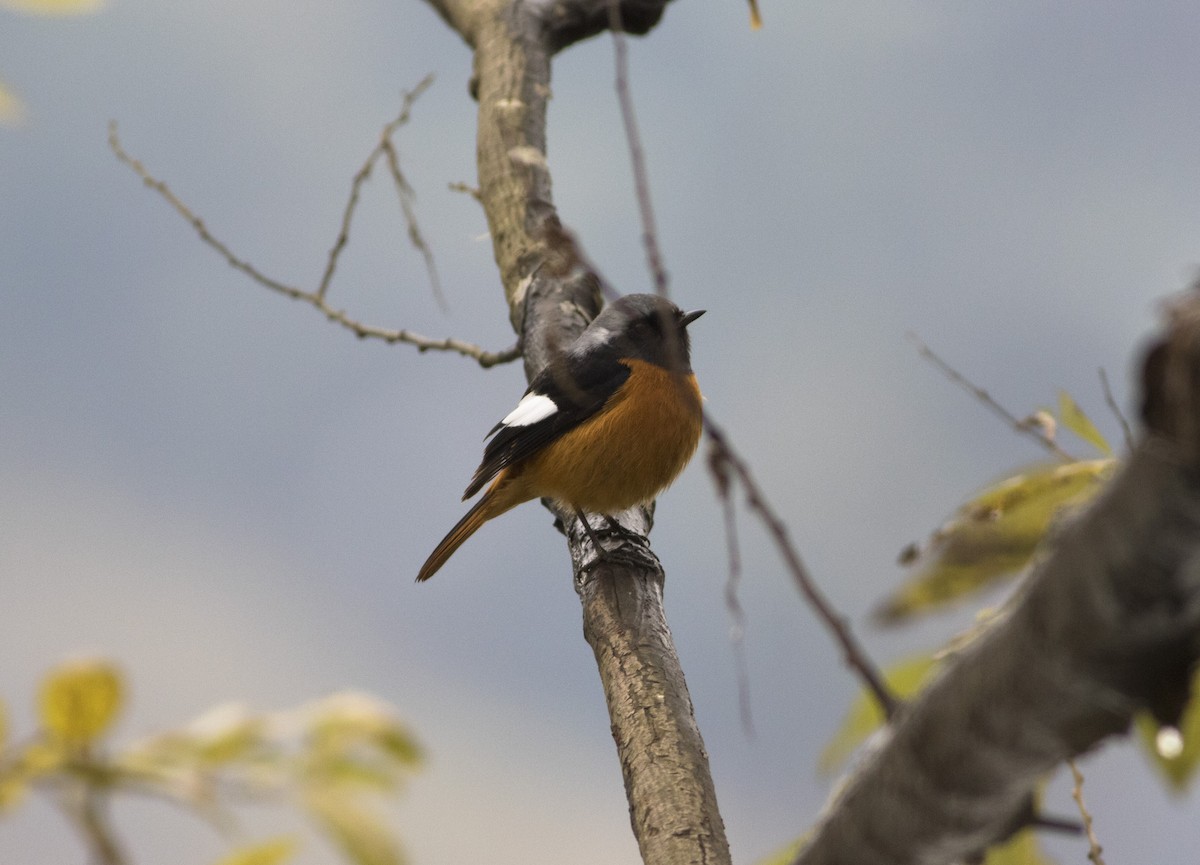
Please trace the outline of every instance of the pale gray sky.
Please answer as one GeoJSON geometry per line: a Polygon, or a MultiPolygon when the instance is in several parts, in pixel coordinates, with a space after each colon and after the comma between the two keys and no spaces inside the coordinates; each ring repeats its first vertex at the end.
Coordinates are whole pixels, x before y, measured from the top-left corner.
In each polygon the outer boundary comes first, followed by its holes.
{"type": "MultiPolygon", "coordinates": [[[[524,389],[518,366],[485,372],[463,359],[356,341],[310,309],[269,294],[229,268],[106,150],[106,123],[116,118],[126,145],[240,252],[274,277],[313,287],[336,232],[349,181],[407,88],[432,71],[438,78],[397,140],[451,309],[439,311],[386,184],[368,188],[332,298],[367,321],[504,347],[512,341],[480,210],[446,184],[475,179],[468,51],[423,2],[122,2],[84,20],[0,17],[0,77],[28,103],[29,125],[0,131],[0,485],[0,692],[24,726],[37,677],[63,654],[93,650],[120,660],[134,684],[123,738],[186,720],[219,700],[282,708],[344,686],[369,690],[398,705],[432,755],[396,813],[415,863],[636,863],[609,728],[562,546],[539,507],[526,506],[480,532],[428,586],[411,582],[422,559],[463,510],[457,499],[480,455],[482,436],[524,389]]],[[[751,34],[743,2],[674,4],[654,35],[631,43],[634,88],[672,289],[681,305],[710,310],[693,330],[695,365],[712,411],[751,462],[822,584],[883,660],[939,644],[970,612],[896,634],[870,629],[867,612],[897,582],[896,551],[931,529],[973,489],[1041,455],[921,362],[904,336],[911,329],[1019,414],[1069,390],[1115,441],[1095,372],[1107,367],[1125,404],[1132,360],[1162,298],[1192,280],[1200,235],[1200,13],[1193,3],[765,2],[765,30],[751,34]]],[[[736,861],[751,862],[807,829],[831,785],[813,767],[856,687],[751,521],[744,520],[746,640],[757,737],[741,730],[726,608],[720,513],[700,460],[661,501],[654,545],[668,568],[668,610],[709,750],[736,861]]],[[[607,38],[570,49],[556,64],[549,136],[557,205],[610,280],[626,292],[648,289],[607,38]]],[[[1089,797],[1110,862],[1172,863],[1200,841],[1193,799],[1168,796],[1130,746],[1117,744],[1086,764],[1089,797]]],[[[208,863],[223,847],[205,826],[153,803],[116,812],[138,862],[208,863]]],[[[0,860],[82,863],[84,855],[49,808],[33,804],[0,824],[0,860]]],[[[1052,813],[1073,813],[1061,780],[1047,798],[1052,813]]],[[[1063,862],[1084,861],[1081,843],[1054,840],[1063,862]]]]}

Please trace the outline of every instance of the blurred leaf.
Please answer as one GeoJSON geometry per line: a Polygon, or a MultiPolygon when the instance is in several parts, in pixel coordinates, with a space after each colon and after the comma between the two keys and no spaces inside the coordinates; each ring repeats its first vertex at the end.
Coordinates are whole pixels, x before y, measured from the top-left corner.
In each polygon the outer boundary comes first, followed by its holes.
{"type": "Polygon", "coordinates": [[[309,734],[314,750],[321,749],[341,754],[365,745],[375,749],[404,766],[413,767],[421,761],[421,751],[405,724],[397,718],[394,709],[373,696],[359,692],[342,692],[328,697],[311,705],[308,709],[309,734]]]}
{"type": "Polygon", "coordinates": [[[29,14],[51,16],[67,16],[92,13],[98,11],[105,5],[105,0],[0,0],[0,8],[6,8],[15,11],[29,14]]]}
{"type": "Polygon", "coordinates": [[[43,681],[40,691],[39,710],[41,724],[55,739],[66,744],[77,746],[91,744],[109,728],[122,707],[124,686],[120,671],[106,660],[86,659],[67,662],[52,670],[43,681]]]}
{"type": "Polygon", "coordinates": [[[387,826],[377,817],[361,807],[348,796],[332,794],[319,788],[309,790],[305,801],[316,822],[354,865],[401,865],[404,861],[397,841],[387,826]]]}
{"type": "Polygon", "coordinates": [[[1003,844],[989,849],[984,860],[985,865],[1054,865],[1055,861],[1042,850],[1036,833],[1031,830],[1023,830],[1003,844]]]}
{"type": "Polygon", "coordinates": [[[1111,446],[1089,418],[1066,391],[1059,391],[1059,413],[1062,423],[1077,436],[1090,444],[1106,456],[1111,456],[1113,452],[1111,446]]]}
{"type": "Polygon", "coordinates": [[[756,863],[756,865],[789,865],[799,853],[811,834],[811,832],[788,844],[779,850],[756,863]]]}
{"type": "Polygon", "coordinates": [[[195,756],[201,762],[211,764],[222,764],[237,761],[261,750],[266,741],[266,721],[262,716],[254,713],[242,704],[227,703],[213,707],[185,726],[175,737],[176,744],[185,749],[194,749],[195,756]]]}
{"type": "Polygon", "coordinates": [[[25,786],[23,777],[9,754],[5,751],[9,734],[9,724],[7,710],[4,703],[0,700],[0,813],[14,806],[22,799],[25,786]]]}
{"type": "Polygon", "coordinates": [[[874,616],[882,624],[895,624],[962,599],[1025,567],[1056,517],[1065,509],[1076,508],[1096,494],[1113,471],[1117,461],[1108,458],[1060,465],[1044,466],[1013,476],[983,491],[960,509],[954,517],[934,533],[923,551],[906,548],[905,559],[918,561],[918,570],[878,608],[874,616]]]}
{"type": "Polygon", "coordinates": [[[0,81],[0,125],[6,125],[15,126],[20,125],[24,122],[25,116],[24,106],[20,99],[0,81]]]}
{"type": "MultiPolygon", "coordinates": [[[[837,732],[822,751],[818,765],[821,772],[829,773],[837,769],[854,750],[872,733],[882,725],[884,718],[882,711],[873,696],[861,690],[844,717],[837,732]]],[[[931,655],[920,655],[899,662],[882,671],[884,679],[893,694],[902,699],[910,698],[924,686],[937,663],[931,655]]]]}
{"type": "Polygon", "coordinates": [[[291,836],[280,836],[266,841],[239,848],[217,861],[214,865],[278,865],[293,856],[299,846],[297,840],[291,836]]]}
{"type": "Polygon", "coordinates": [[[1200,757],[1200,669],[1196,670],[1192,681],[1191,696],[1182,716],[1178,731],[1182,738],[1182,748],[1178,754],[1168,756],[1160,753],[1158,737],[1161,729],[1157,721],[1147,712],[1138,713],[1135,721],[1138,738],[1151,762],[1156,766],[1176,794],[1185,791],[1193,779],[1200,757]]]}

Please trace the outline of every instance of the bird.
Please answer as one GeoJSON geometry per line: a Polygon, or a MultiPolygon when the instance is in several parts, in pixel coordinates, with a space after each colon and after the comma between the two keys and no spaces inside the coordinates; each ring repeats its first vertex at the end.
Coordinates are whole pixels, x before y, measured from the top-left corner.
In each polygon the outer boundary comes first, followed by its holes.
{"type": "Polygon", "coordinates": [[[688,326],[706,310],[684,311],[665,298],[651,294],[629,294],[608,304],[573,342],[536,375],[515,408],[489,431],[482,461],[463,494],[464,502],[488,484],[486,492],[435,548],[417,574],[417,583],[430,579],[469,537],[488,521],[527,501],[546,497],[581,516],[586,512],[610,515],[652,500],[676,479],[696,451],[702,431],[702,396],[691,365],[688,326]]]}

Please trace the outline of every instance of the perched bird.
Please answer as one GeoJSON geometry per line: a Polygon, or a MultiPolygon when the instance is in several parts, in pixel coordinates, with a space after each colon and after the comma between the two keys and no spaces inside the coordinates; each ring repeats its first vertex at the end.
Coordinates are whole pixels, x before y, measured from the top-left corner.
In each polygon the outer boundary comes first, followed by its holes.
{"type": "Polygon", "coordinates": [[[490,481],[487,491],[432,552],[417,576],[417,582],[428,580],[467,539],[487,521],[524,502],[544,496],[578,512],[612,514],[651,500],[679,475],[696,450],[702,430],[701,394],[690,364],[688,326],[705,311],[685,312],[664,298],[648,294],[634,294],[620,298],[604,309],[569,347],[538,374],[516,407],[489,432],[483,459],[462,497],[466,501],[490,481]]]}

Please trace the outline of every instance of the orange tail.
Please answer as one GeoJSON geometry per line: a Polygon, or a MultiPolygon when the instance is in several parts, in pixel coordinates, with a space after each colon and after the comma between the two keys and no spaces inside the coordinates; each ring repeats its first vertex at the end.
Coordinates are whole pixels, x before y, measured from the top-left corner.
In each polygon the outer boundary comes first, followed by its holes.
{"type": "Polygon", "coordinates": [[[521,495],[520,484],[506,483],[509,479],[503,471],[483,496],[451,530],[429,556],[416,577],[417,582],[426,581],[436,573],[462,544],[487,521],[501,514],[531,497],[521,495]]]}

